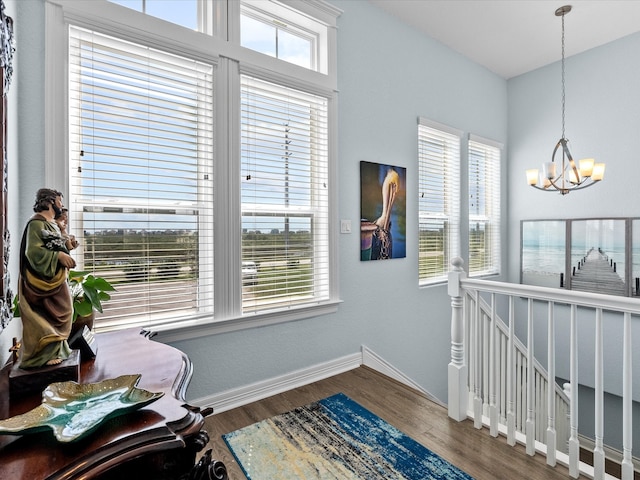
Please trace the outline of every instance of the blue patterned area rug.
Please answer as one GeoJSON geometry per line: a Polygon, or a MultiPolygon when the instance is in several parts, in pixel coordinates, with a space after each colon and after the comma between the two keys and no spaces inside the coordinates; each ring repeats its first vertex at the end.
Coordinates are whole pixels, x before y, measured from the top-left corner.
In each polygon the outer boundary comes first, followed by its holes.
{"type": "Polygon", "coordinates": [[[224,435],[224,439],[249,480],[367,479],[448,480],[474,480],[470,476],[415,441],[340,392],[330,397],[293,410],[224,435]]]}

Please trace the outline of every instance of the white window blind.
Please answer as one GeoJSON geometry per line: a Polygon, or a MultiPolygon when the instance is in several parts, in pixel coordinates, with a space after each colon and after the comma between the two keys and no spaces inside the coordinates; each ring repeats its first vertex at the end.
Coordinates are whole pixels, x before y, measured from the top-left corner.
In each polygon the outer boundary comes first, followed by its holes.
{"type": "Polygon", "coordinates": [[[71,26],[69,60],[70,198],[70,232],[78,237],[81,245],[74,253],[79,269],[93,272],[110,280],[117,287],[98,322],[103,326],[153,320],[155,324],[193,314],[213,311],[213,66],[71,26]]]}
{"type": "Polygon", "coordinates": [[[243,314],[323,301],[329,299],[328,171],[328,151],[327,98],[267,82],[244,74],[241,79],[241,154],[242,264],[257,267],[257,279],[243,276],[242,302],[243,314]]]}
{"type": "Polygon", "coordinates": [[[469,159],[468,163],[469,177],[469,264],[468,271],[470,276],[475,276],[499,273],[500,269],[500,165],[501,147],[494,142],[471,135],[469,141],[469,159]]]}
{"type": "Polygon", "coordinates": [[[446,281],[451,259],[459,254],[459,225],[460,219],[459,200],[460,168],[459,170],[461,133],[454,129],[419,117],[418,132],[419,193],[419,283],[424,284],[446,281]]]}

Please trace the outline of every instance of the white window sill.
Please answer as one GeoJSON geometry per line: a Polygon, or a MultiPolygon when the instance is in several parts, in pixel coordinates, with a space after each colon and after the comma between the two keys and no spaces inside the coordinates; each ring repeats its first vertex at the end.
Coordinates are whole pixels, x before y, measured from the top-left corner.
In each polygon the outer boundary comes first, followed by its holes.
{"type": "MultiPolygon", "coordinates": [[[[278,310],[266,313],[245,315],[240,317],[230,318],[222,320],[211,317],[204,317],[172,323],[166,323],[161,325],[141,326],[141,330],[159,342],[168,343],[219,334],[288,322],[337,312],[338,306],[342,300],[325,302],[317,305],[278,310]]],[[[114,330],[118,328],[102,329],[98,325],[96,331],[114,330]]]]}

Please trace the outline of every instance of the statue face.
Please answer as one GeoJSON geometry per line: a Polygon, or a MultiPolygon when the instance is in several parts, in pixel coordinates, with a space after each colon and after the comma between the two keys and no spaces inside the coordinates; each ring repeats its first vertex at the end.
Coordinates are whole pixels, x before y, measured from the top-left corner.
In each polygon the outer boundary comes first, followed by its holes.
{"type": "Polygon", "coordinates": [[[62,199],[60,196],[56,197],[54,202],[52,205],[52,209],[54,210],[55,216],[58,216],[62,214],[63,205],[62,203],[62,199]]]}

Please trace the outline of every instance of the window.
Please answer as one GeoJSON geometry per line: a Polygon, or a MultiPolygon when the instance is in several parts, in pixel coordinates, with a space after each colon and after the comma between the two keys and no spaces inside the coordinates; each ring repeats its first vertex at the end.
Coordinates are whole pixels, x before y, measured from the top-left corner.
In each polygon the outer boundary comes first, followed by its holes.
{"type": "Polygon", "coordinates": [[[112,2],[138,11],[188,28],[193,30],[197,30],[198,22],[198,0],[108,0],[112,2]]]}
{"type": "Polygon", "coordinates": [[[211,312],[213,308],[212,219],[213,197],[213,127],[213,66],[78,28],[72,27],[70,31],[69,77],[71,174],[69,203],[71,230],[79,237],[80,245],[74,255],[79,263],[78,269],[87,269],[111,281],[117,288],[100,319],[103,324],[117,324],[134,314],[139,318],[173,318],[177,314],[211,312]]]}
{"type": "Polygon", "coordinates": [[[461,132],[446,126],[435,123],[423,118],[418,120],[419,205],[419,284],[428,284],[446,281],[451,259],[459,254],[459,193],[460,173],[459,169],[461,132]]]}
{"type": "Polygon", "coordinates": [[[175,12],[175,2],[155,0],[75,2],[47,0],[47,30],[47,139],[69,138],[69,142],[48,142],[45,176],[63,193],[70,212],[70,231],[81,240],[74,255],[80,269],[108,278],[117,289],[96,320],[96,329],[142,326],[156,330],[179,330],[180,339],[205,331],[225,331],[334,312],[337,304],[337,237],[330,227],[335,211],[335,102],[337,75],[326,66],[335,63],[335,26],[338,10],[322,2],[299,2],[294,10],[288,2],[242,0],[223,4],[208,0],[178,2],[201,25],[211,25],[213,13],[224,16],[211,29],[217,41],[208,42],[175,12]],[[276,59],[239,46],[243,16],[276,27],[276,59]],[[307,59],[298,63],[319,70],[317,74],[289,64],[296,55],[307,59]],[[126,5],[150,16],[142,18],[121,5],[126,5]],[[153,16],[175,23],[169,26],[153,16]]]}
{"type": "Polygon", "coordinates": [[[326,48],[327,26],[321,22],[288,7],[284,4],[277,2],[266,2],[258,0],[241,0],[241,20],[240,29],[242,46],[305,68],[326,73],[326,48]]]}
{"type": "Polygon", "coordinates": [[[252,284],[243,283],[242,303],[244,312],[287,306],[301,302],[328,299],[329,276],[326,261],[328,253],[328,192],[327,99],[244,75],[241,82],[242,167],[242,262],[254,262],[258,267],[258,279],[252,284]]]}
{"type": "MultiPolygon", "coordinates": [[[[211,0],[110,0],[109,1],[193,30],[210,33],[213,25],[227,22],[212,17],[226,10],[234,10],[236,1],[239,5],[239,41],[241,46],[283,61],[311,70],[328,73],[328,26],[326,22],[309,13],[292,8],[286,3],[273,0],[234,0],[225,5],[221,2],[218,6],[211,0]]],[[[223,31],[229,27],[231,33],[235,31],[232,25],[218,27],[223,31]]],[[[309,4],[312,10],[314,4],[309,4]]]]}
{"type": "Polygon", "coordinates": [[[469,181],[469,264],[468,271],[470,276],[475,276],[500,273],[500,171],[500,158],[501,146],[491,141],[470,134],[469,143],[469,159],[468,163],[469,181]]]}

